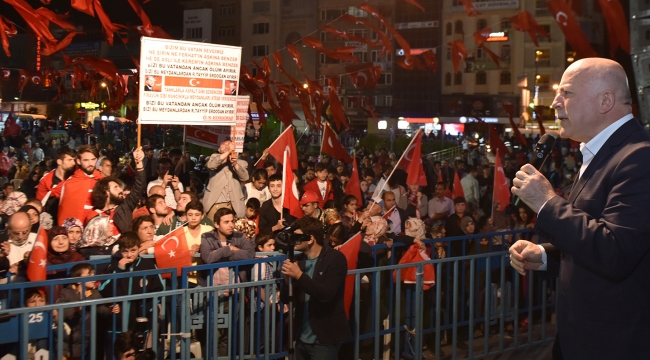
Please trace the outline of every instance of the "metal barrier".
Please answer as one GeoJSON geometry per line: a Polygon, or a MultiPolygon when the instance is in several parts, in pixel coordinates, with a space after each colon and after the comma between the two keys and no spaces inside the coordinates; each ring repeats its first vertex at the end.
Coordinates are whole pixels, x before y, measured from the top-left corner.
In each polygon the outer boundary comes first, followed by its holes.
{"type": "Polygon", "coordinates": [[[456,146],[441,150],[430,153],[426,155],[431,161],[441,161],[446,159],[451,160],[458,156],[462,156],[463,151],[461,146],[456,146]]]}
{"type": "MultiPolygon", "coordinates": [[[[516,231],[457,238],[429,239],[426,243],[447,242],[448,255],[452,241],[464,241],[463,253],[472,250],[465,242],[473,238],[490,238],[489,246],[481,248],[487,252],[450,258],[435,259],[412,264],[393,264],[349,271],[356,281],[350,323],[354,339],[342,347],[340,357],[353,359],[422,358],[425,346],[440,359],[444,345],[450,348],[452,358],[469,358],[490,356],[553,339],[555,332],[547,319],[555,304],[555,279],[545,280],[542,274],[528,273],[525,284],[521,282],[520,276],[509,267],[508,254],[503,247],[506,237],[528,231],[516,231]],[[424,291],[422,275],[426,266],[433,266],[436,272],[436,285],[424,291]],[[403,284],[400,269],[416,267],[416,284],[403,284]],[[519,334],[519,323],[528,320],[527,332],[519,334]],[[467,342],[467,350],[457,350],[456,345],[467,342]],[[482,329],[483,333],[475,339],[474,332],[482,329]]],[[[181,359],[198,358],[222,359],[281,358],[287,355],[287,337],[284,306],[276,295],[283,280],[278,278],[240,283],[238,277],[233,275],[259,264],[267,263],[275,270],[284,257],[274,256],[243,261],[209,264],[182,269],[179,277],[180,283],[169,281],[172,288],[177,285],[180,289],[153,293],[49,305],[36,308],[1,309],[0,317],[16,315],[19,354],[28,354],[32,321],[39,318],[50,326],[55,325],[56,331],[46,331],[47,348],[60,359],[63,344],[63,316],[54,321],[44,315],[56,309],[60,315],[67,309],[90,311],[91,321],[95,321],[98,307],[118,303],[126,308],[128,302],[145,299],[164,305],[153,309],[151,332],[159,358],[181,359]],[[234,284],[210,286],[215,273],[225,266],[229,268],[234,284]],[[187,281],[192,271],[198,271],[206,286],[196,286],[187,281]]],[[[90,322],[89,358],[95,359],[99,343],[112,348],[117,329],[104,341],[97,335],[97,322],[90,322]]],[[[78,278],[43,281],[49,286],[79,282],[78,278]]],[[[113,275],[91,276],[83,280],[104,280],[113,275]]],[[[168,272],[176,273],[174,268],[146,272],[153,274],[168,272]]],[[[10,284],[0,289],[20,289],[18,284],[10,284]]],[[[126,331],[126,315],[122,315],[122,329],[126,331]]],[[[130,275],[144,276],[139,271],[130,275]]],[[[400,249],[397,243],[391,251],[400,249]]],[[[256,270],[261,276],[261,265],[256,270]]]]}

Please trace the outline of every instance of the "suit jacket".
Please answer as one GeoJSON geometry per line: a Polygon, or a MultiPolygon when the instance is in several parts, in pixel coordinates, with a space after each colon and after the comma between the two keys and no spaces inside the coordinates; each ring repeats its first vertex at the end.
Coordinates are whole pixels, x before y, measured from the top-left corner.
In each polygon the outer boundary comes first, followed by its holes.
{"type": "Polygon", "coordinates": [[[216,174],[210,178],[202,201],[206,212],[206,214],[217,201],[224,187],[227,186],[231,203],[234,210],[238,218],[244,218],[246,212],[245,199],[240,181],[245,182],[250,178],[247,169],[247,162],[243,160],[238,160],[239,168],[234,175],[231,166],[226,164],[221,159],[221,153],[213,153],[206,164],[206,167],[211,170],[217,170],[216,174]]]}
{"type": "Polygon", "coordinates": [[[306,191],[312,191],[317,194],[319,199],[318,204],[320,209],[325,209],[325,204],[327,201],[334,200],[334,196],[333,187],[332,183],[328,180],[326,180],[327,185],[326,190],[325,196],[323,197],[317,182],[318,181],[316,178],[304,185],[303,189],[306,193],[306,191]]]}
{"type": "MultiPolygon", "coordinates": [[[[350,329],[344,308],[344,287],[347,270],[347,261],[344,255],[338,251],[326,246],[322,250],[315,265],[312,279],[305,272],[298,280],[293,282],[294,286],[295,309],[294,326],[294,339],[299,339],[302,328],[302,322],[305,293],[310,294],[309,319],[311,328],[319,342],[326,345],[333,345],[338,344],[351,338],[350,329]]],[[[284,282],[281,291],[281,298],[284,303],[289,301],[288,285],[284,282]]],[[[305,254],[296,254],[295,258],[301,270],[305,270],[305,254]]]]}
{"type": "Polygon", "coordinates": [[[600,149],[573,188],[568,201],[558,196],[548,200],[538,215],[535,229],[551,243],[543,245],[547,252],[549,270],[559,270],[558,329],[562,354],[565,359],[635,359],[646,358],[650,352],[650,291],[650,222],[648,218],[650,211],[650,167],[646,164],[650,156],[650,137],[633,118],[615,131],[600,149]]]}

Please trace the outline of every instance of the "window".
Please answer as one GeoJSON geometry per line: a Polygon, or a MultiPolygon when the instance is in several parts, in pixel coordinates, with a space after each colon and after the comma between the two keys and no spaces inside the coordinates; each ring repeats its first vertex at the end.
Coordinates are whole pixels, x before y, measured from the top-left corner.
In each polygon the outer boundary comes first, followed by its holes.
{"type": "Polygon", "coordinates": [[[511,57],[511,46],[509,45],[505,45],[501,46],[501,52],[500,56],[503,61],[505,62],[509,62],[511,57]]]}
{"type": "Polygon", "coordinates": [[[264,34],[269,33],[269,23],[257,23],[253,24],[253,34],[264,34]]]}
{"type": "Polygon", "coordinates": [[[234,4],[227,4],[225,5],[220,5],[219,8],[219,15],[234,15],[235,11],[234,4]]]}
{"type": "Polygon", "coordinates": [[[350,15],[361,18],[366,17],[367,17],[367,13],[364,11],[353,6],[352,6],[348,8],[347,13],[350,15]]]}
{"type": "Polygon", "coordinates": [[[388,95],[377,95],[379,96],[374,96],[374,106],[392,106],[392,96],[388,95]]]}
{"type": "Polygon", "coordinates": [[[270,1],[266,0],[268,1],[254,1],[253,4],[253,13],[261,13],[270,11],[270,1]]]}
{"type": "Polygon", "coordinates": [[[257,74],[257,69],[256,67],[252,67],[251,72],[251,73],[254,78],[257,74]]]}
{"type": "Polygon", "coordinates": [[[198,28],[186,28],[186,32],[185,37],[187,39],[202,39],[202,28],[200,27],[198,28]]]}
{"type": "Polygon", "coordinates": [[[455,22],[454,31],[456,34],[462,34],[464,33],[463,26],[463,22],[460,20],[458,20],[455,22]]]}
{"type": "Polygon", "coordinates": [[[367,33],[365,29],[350,29],[346,31],[348,32],[347,33],[351,35],[356,35],[354,36],[365,38],[367,33]]]}
{"type": "Polygon", "coordinates": [[[549,49],[539,49],[535,50],[535,56],[536,66],[543,67],[548,67],[551,65],[550,62],[551,58],[549,49]]]}
{"type": "Polygon", "coordinates": [[[462,85],[462,72],[460,71],[454,74],[454,85],[462,85]]]}
{"type": "MultiPolygon", "coordinates": [[[[392,34],[390,32],[386,32],[386,29],[384,25],[380,22],[381,23],[376,24],[379,29],[383,32],[390,38],[392,38],[392,34]]],[[[379,39],[379,35],[375,32],[373,31],[371,34],[371,38],[374,42],[375,41],[379,39]]]]}
{"type": "Polygon", "coordinates": [[[487,81],[486,71],[478,71],[476,74],[476,85],[486,85],[487,81]]]}
{"type": "Polygon", "coordinates": [[[339,9],[331,9],[327,10],[321,10],[320,16],[322,21],[323,20],[334,20],[341,16],[346,11],[339,9]]]}
{"type": "Polygon", "coordinates": [[[327,84],[327,79],[325,75],[319,75],[319,85],[322,86],[326,86],[327,84]]]}
{"type": "Polygon", "coordinates": [[[451,23],[448,23],[446,24],[445,35],[450,36],[452,35],[452,31],[453,27],[451,23]]]}
{"type": "Polygon", "coordinates": [[[535,85],[538,86],[540,91],[546,91],[550,90],[550,75],[546,74],[537,74],[535,78],[535,85]]]}
{"type": "Polygon", "coordinates": [[[352,53],[353,56],[360,60],[360,62],[364,63],[367,62],[367,52],[365,51],[356,51],[352,53]]]}
{"type": "Polygon", "coordinates": [[[487,20],[485,19],[478,19],[477,22],[477,31],[484,29],[487,27],[487,20]]]}
{"type": "Polygon", "coordinates": [[[381,74],[377,84],[382,85],[388,85],[392,84],[392,74],[390,73],[385,73],[381,74]]]}
{"type": "Polygon", "coordinates": [[[452,78],[451,73],[447,72],[445,75],[445,86],[451,86],[451,80],[452,78]]]}
{"type": "Polygon", "coordinates": [[[476,50],[476,58],[479,60],[483,59],[483,48],[481,47],[477,47],[476,50]]]}
{"type": "Polygon", "coordinates": [[[225,37],[234,36],[235,34],[235,27],[233,26],[219,26],[218,33],[220,37],[225,37]]]}
{"type": "Polygon", "coordinates": [[[447,60],[451,60],[451,48],[449,47],[447,47],[446,52],[446,58],[447,60]]]}
{"type": "Polygon", "coordinates": [[[257,45],[253,46],[253,56],[264,56],[268,55],[268,45],[257,45]]]}
{"type": "Polygon", "coordinates": [[[321,53],[320,56],[320,63],[323,64],[336,64],[340,63],[340,61],[336,59],[331,59],[333,58],[328,57],[324,54],[321,53]]]}
{"type": "Polygon", "coordinates": [[[381,58],[379,58],[380,53],[381,55],[381,50],[371,50],[371,62],[381,62],[379,61],[386,62],[391,62],[392,60],[392,53],[385,52],[387,53],[381,58]]]}
{"type": "Polygon", "coordinates": [[[511,29],[511,23],[509,19],[503,19],[501,22],[501,30],[504,31],[511,29]]]}
{"type": "Polygon", "coordinates": [[[510,85],[511,83],[511,74],[509,71],[505,70],[506,71],[502,71],[500,75],[500,84],[503,85],[510,85]]]}

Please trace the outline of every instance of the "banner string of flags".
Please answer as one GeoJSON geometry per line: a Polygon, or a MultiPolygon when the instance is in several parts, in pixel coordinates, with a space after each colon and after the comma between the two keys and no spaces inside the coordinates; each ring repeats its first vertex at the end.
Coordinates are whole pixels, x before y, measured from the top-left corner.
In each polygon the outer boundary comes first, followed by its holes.
{"type": "MultiPolygon", "coordinates": [[[[348,126],[342,104],[338,99],[337,86],[341,84],[344,76],[348,76],[355,88],[374,89],[381,78],[381,67],[370,63],[362,63],[353,54],[355,47],[346,46],[330,49],[311,35],[324,31],[339,38],[363,43],[373,47],[381,47],[380,59],[394,52],[391,36],[404,51],[404,56],[395,63],[406,70],[439,71],[435,51],[428,50],[418,55],[413,55],[409,44],[401,35],[373,6],[365,2],[355,7],[368,14],[378,22],[379,26],[369,20],[353,16],[347,12],[299,40],[262,58],[262,66],[256,60],[248,63],[257,69],[257,75],[253,77],[247,66],[242,65],[239,86],[251,95],[253,101],[257,106],[261,124],[265,124],[267,116],[272,113],[288,127],[298,117],[289,104],[290,97],[295,96],[300,102],[308,125],[320,127],[322,116],[331,118],[339,130],[348,126]],[[300,42],[330,58],[350,63],[345,68],[346,73],[331,76],[325,84],[308,78],[302,68],[300,52],[297,46],[300,42]],[[342,22],[365,26],[377,35],[377,40],[365,39],[335,28],[331,25],[342,22]],[[280,52],[286,49],[306,81],[301,82],[294,78],[284,69],[280,52]],[[284,83],[277,79],[271,80],[270,59],[271,55],[280,73],[290,82],[284,83]],[[271,111],[262,106],[265,95],[271,111]],[[315,104],[316,114],[312,113],[311,104],[315,104]],[[270,90],[271,84],[275,86],[276,92],[270,90]]],[[[61,79],[70,72],[73,89],[89,90],[92,98],[98,93],[98,80],[106,79],[111,81],[109,105],[117,106],[123,104],[128,90],[125,77],[120,75],[119,70],[108,61],[90,57],[66,59],[66,70],[18,70],[20,75],[19,90],[23,90],[28,83],[49,87],[56,86],[58,91],[53,100],[66,92],[61,79]]],[[[66,15],[56,14],[45,7],[33,8],[24,0],[4,0],[13,6],[29,27],[44,43],[43,55],[51,55],[65,49],[77,34],[74,25],[69,23],[66,15]],[[49,30],[50,22],[69,32],[62,40],[58,41],[49,30]]],[[[130,27],[111,22],[98,0],[71,0],[72,8],[98,18],[102,25],[106,41],[113,46],[115,33],[124,45],[133,39],[132,34],[165,39],[172,39],[161,28],[152,24],[138,0],[126,0],[141,20],[142,25],[130,27]]],[[[561,0],[547,0],[546,4],[555,20],[579,58],[595,56],[595,52],[580,28],[574,13],[581,14],[579,7],[561,0]]],[[[629,53],[629,33],[624,12],[619,0],[598,0],[609,32],[610,50],[613,55],[619,48],[629,53]]],[[[491,25],[474,33],[440,46],[436,50],[446,46],[451,48],[454,72],[460,71],[460,62],[468,57],[464,39],[472,36],[477,47],[484,50],[499,67],[501,58],[486,46],[487,36],[491,31],[491,25]]],[[[539,47],[538,36],[550,38],[548,34],[526,10],[508,19],[514,29],[528,33],[535,45],[539,47]]],[[[19,33],[16,24],[0,14],[0,37],[5,53],[10,57],[9,38],[19,33]]],[[[351,103],[373,118],[378,118],[366,96],[346,96],[351,103]]],[[[460,0],[468,16],[472,18],[481,14],[470,0],[460,0]]],[[[403,0],[407,3],[424,11],[424,7],[415,0],[403,0]]],[[[10,69],[2,69],[4,78],[10,77],[10,69]]],[[[43,5],[49,5],[49,0],[42,0],[43,5]]],[[[134,57],[133,62],[139,67],[139,62],[134,57]]]]}

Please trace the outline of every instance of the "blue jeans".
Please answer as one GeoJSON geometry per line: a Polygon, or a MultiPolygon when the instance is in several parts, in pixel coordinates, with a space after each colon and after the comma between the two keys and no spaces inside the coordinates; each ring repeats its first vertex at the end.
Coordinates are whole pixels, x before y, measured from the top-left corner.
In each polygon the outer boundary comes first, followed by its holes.
{"type": "Polygon", "coordinates": [[[304,343],[297,339],[295,349],[295,360],[337,360],[340,344],[332,345],[326,345],[318,343],[310,344],[304,343]]]}

